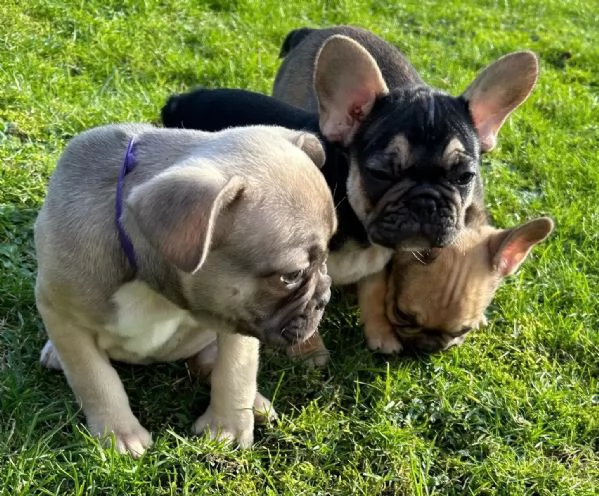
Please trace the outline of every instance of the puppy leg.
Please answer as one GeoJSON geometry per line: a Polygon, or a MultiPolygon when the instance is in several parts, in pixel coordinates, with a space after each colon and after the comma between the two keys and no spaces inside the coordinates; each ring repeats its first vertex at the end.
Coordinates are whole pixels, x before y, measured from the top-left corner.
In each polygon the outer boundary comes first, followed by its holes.
{"type": "Polygon", "coordinates": [[[306,364],[318,367],[323,367],[329,361],[330,355],[318,331],[309,338],[307,340],[289,347],[285,350],[288,356],[294,358],[298,358],[305,362],[306,364]]]}
{"type": "Polygon", "coordinates": [[[46,343],[42,357],[43,363],[48,366],[60,364],[70,386],[81,405],[86,416],[89,430],[94,435],[100,437],[113,434],[116,448],[119,453],[129,453],[137,458],[151,445],[151,436],[132,413],[123,385],[105,353],[97,347],[90,331],[75,325],[71,319],[61,317],[48,305],[38,303],[38,307],[51,340],[46,343]]]}
{"type": "MultiPolygon", "coordinates": [[[[211,373],[215,366],[218,350],[217,342],[215,341],[188,359],[186,363],[191,373],[203,380],[206,380],[210,385],[212,377],[211,373]]],[[[253,406],[255,422],[264,424],[275,421],[278,417],[276,412],[270,401],[259,392],[257,391],[253,406]]]]}
{"type": "Polygon", "coordinates": [[[364,326],[364,332],[366,339],[368,348],[386,354],[399,353],[403,348],[390,323],[385,314],[385,300],[387,289],[386,273],[382,271],[371,275],[359,281],[357,285],[358,301],[361,313],[361,321],[364,326]]]}
{"type": "Polygon", "coordinates": [[[198,434],[205,430],[209,431],[211,438],[225,440],[236,440],[240,447],[250,447],[253,443],[254,416],[252,408],[256,400],[259,345],[258,339],[237,334],[222,333],[218,335],[218,349],[216,361],[211,376],[211,400],[207,411],[194,423],[193,430],[198,434]]]}

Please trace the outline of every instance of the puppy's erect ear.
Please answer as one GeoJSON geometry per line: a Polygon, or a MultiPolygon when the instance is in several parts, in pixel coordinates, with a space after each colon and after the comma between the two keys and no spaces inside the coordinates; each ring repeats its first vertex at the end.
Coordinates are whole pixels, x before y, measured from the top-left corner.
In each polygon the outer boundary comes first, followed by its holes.
{"type": "Polygon", "coordinates": [[[510,113],[526,100],[536,83],[538,75],[538,60],[535,54],[529,51],[522,51],[509,54],[502,57],[482,71],[464,92],[462,96],[468,101],[471,114],[480,139],[481,151],[485,152],[494,149],[499,130],[510,113]]]}
{"type": "Polygon", "coordinates": [[[370,112],[377,97],[389,93],[376,61],[363,46],[346,36],[336,35],[327,39],[322,46],[316,58],[314,77],[314,88],[318,100],[321,131],[328,140],[342,143],[346,146],[351,142],[361,122],[370,112]]]}
{"type": "Polygon", "coordinates": [[[489,241],[489,247],[492,269],[499,272],[502,277],[510,275],[516,272],[519,267],[524,261],[534,246],[545,239],[554,230],[554,223],[549,217],[540,217],[518,227],[507,230],[501,230],[492,235],[489,241]]]}
{"type": "Polygon", "coordinates": [[[210,169],[189,166],[176,169],[162,173],[149,181],[134,188],[125,203],[127,212],[131,214],[144,237],[170,262],[185,272],[192,273],[198,270],[204,262],[214,240],[215,227],[220,213],[236,199],[244,188],[243,180],[236,175],[227,181],[219,172],[210,169]]]}

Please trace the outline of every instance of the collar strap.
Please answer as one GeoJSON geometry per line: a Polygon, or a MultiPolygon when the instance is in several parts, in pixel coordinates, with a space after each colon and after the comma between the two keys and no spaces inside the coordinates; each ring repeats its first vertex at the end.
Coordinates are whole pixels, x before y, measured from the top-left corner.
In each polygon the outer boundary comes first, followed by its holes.
{"type": "Polygon", "coordinates": [[[116,191],[115,204],[115,219],[119,240],[131,267],[136,272],[137,266],[134,248],[132,243],[123,226],[122,220],[123,200],[123,185],[125,176],[134,169],[135,165],[133,152],[134,138],[131,138],[129,141],[124,161],[119,174],[116,191]]]}

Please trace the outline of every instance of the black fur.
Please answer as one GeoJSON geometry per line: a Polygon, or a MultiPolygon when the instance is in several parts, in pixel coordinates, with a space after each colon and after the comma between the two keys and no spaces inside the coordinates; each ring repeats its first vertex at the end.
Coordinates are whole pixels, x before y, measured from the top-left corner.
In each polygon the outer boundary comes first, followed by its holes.
{"type": "MultiPolygon", "coordinates": [[[[466,224],[485,221],[482,186],[480,175],[480,143],[467,103],[463,97],[452,97],[430,87],[420,77],[416,70],[398,48],[367,30],[350,26],[336,26],[322,29],[301,28],[289,33],[283,44],[282,51],[286,56],[276,77],[273,94],[281,99],[300,100],[309,108],[313,108],[316,96],[314,87],[310,96],[297,89],[288,95],[284,86],[294,83],[294,69],[299,64],[307,65],[313,62],[326,39],[334,35],[344,35],[356,41],[367,50],[376,62],[390,93],[377,99],[373,109],[360,125],[349,147],[353,163],[359,168],[361,183],[356,189],[361,191],[373,209],[364,221],[370,241],[384,246],[407,249],[422,249],[444,246],[452,242],[459,231],[466,224]],[[447,157],[444,165],[440,159],[450,140],[455,137],[459,139],[466,150],[464,156],[447,157]],[[393,153],[395,137],[400,141],[402,136],[408,143],[403,153],[393,153]],[[400,164],[397,158],[407,154],[406,163],[400,164]],[[469,174],[471,179],[462,184],[469,174]]],[[[300,87],[307,83],[305,69],[300,76],[300,87]]]]}
{"type": "Polygon", "coordinates": [[[226,128],[250,125],[277,125],[297,130],[304,130],[317,134],[324,145],[326,160],[321,170],[333,194],[338,220],[338,230],[331,242],[331,251],[339,250],[345,242],[351,239],[366,247],[369,243],[365,228],[356,216],[347,199],[347,179],[349,167],[346,151],[339,145],[328,142],[320,133],[317,115],[262,94],[239,89],[206,89],[198,88],[187,93],[171,96],[161,112],[162,123],[167,127],[177,127],[207,131],[218,131],[226,128]]]}
{"type": "Polygon", "coordinates": [[[304,27],[292,31],[288,33],[283,42],[279,54],[279,58],[283,58],[309,34],[314,30],[310,28],[304,27]]]}
{"type": "Polygon", "coordinates": [[[455,206],[472,194],[472,208],[481,212],[466,212],[466,221],[484,216],[482,180],[480,174],[480,146],[467,104],[463,98],[450,96],[425,86],[392,90],[388,95],[377,100],[370,114],[361,126],[352,143],[364,187],[364,193],[372,204],[377,204],[381,198],[397,192],[393,201],[384,202],[385,208],[379,215],[379,220],[372,222],[369,232],[371,239],[385,245],[391,245],[423,236],[434,246],[443,246],[451,242],[457,231],[454,226],[456,215],[455,206]],[[455,137],[464,145],[465,150],[460,161],[450,167],[442,161],[442,156],[450,140],[455,137]],[[395,154],[384,154],[393,139],[400,135],[405,136],[409,144],[410,162],[406,164],[395,154]],[[422,210],[428,206],[433,210],[428,219],[422,210]],[[471,173],[472,179],[464,184],[460,184],[471,173]]]}

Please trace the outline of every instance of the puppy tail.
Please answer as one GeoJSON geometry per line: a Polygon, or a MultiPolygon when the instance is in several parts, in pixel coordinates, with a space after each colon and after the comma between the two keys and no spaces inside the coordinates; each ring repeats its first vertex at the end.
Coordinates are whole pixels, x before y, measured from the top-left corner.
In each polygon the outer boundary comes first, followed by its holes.
{"type": "Polygon", "coordinates": [[[181,120],[179,116],[179,107],[180,99],[181,95],[176,94],[171,96],[161,110],[161,120],[163,125],[168,128],[176,128],[181,126],[181,120]]]}
{"type": "Polygon", "coordinates": [[[279,54],[279,58],[284,58],[289,52],[303,41],[305,37],[311,33],[314,29],[305,27],[303,28],[295,29],[288,33],[283,42],[279,54]]]}

